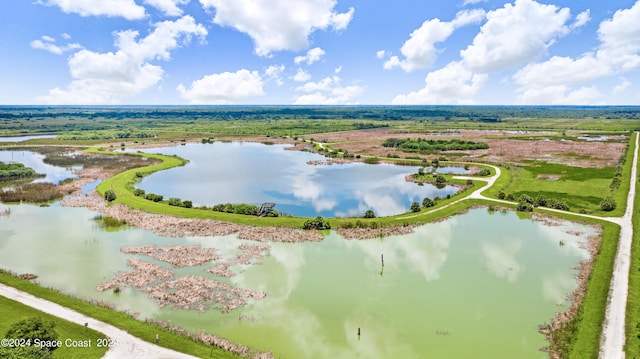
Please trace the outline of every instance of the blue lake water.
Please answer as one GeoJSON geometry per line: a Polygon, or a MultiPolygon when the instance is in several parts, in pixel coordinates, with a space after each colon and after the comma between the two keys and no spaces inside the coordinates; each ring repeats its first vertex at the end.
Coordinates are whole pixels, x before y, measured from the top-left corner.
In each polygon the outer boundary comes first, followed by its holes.
{"type": "Polygon", "coordinates": [[[278,211],[297,216],[310,217],[314,216],[337,217],[362,216],[366,210],[371,209],[379,216],[394,215],[408,211],[413,201],[421,202],[424,197],[442,197],[456,192],[457,187],[449,186],[439,189],[429,184],[420,185],[406,181],[405,176],[417,172],[419,167],[389,165],[385,164],[371,165],[359,163],[324,165],[309,165],[308,161],[324,160],[323,156],[305,152],[285,150],[285,145],[267,145],[256,143],[237,142],[227,143],[218,142],[211,144],[189,144],[182,146],[146,149],[145,152],[175,155],[190,161],[185,166],[155,173],[143,179],[136,187],[167,197],[175,197],[193,201],[195,206],[204,205],[210,206],[221,203],[247,203],[259,205],[265,202],[274,202],[278,211]]]}
{"type": "Polygon", "coordinates": [[[33,139],[40,139],[55,138],[58,136],[56,135],[25,135],[23,136],[14,136],[0,137],[0,142],[10,142],[14,143],[17,142],[21,142],[33,139]]]}
{"type": "Polygon", "coordinates": [[[78,177],[72,172],[73,168],[66,168],[50,165],[43,162],[45,156],[36,152],[23,150],[0,150],[0,162],[9,163],[20,163],[35,170],[39,174],[43,174],[46,176],[33,181],[34,183],[41,182],[50,182],[56,184],[66,179],[78,177]]]}

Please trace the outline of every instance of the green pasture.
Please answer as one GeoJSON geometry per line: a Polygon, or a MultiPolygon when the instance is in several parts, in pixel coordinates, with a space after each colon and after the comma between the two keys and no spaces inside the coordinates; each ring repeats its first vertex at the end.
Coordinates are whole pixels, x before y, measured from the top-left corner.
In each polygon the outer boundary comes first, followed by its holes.
{"type": "Polygon", "coordinates": [[[59,318],[37,310],[13,300],[0,296],[0,331],[0,335],[5,339],[5,334],[13,324],[19,321],[31,318],[39,318],[44,321],[53,323],[55,332],[58,334],[58,340],[63,342],[67,339],[82,341],[91,340],[91,347],[81,348],[66,347],[65,345],[53,351],[53,358],[86,359],[101,358],[105,353],[108,348],[104,347],[98,347],[97,340],[106,338],[103,334],[89,328],[63,320],[59,318]]]}

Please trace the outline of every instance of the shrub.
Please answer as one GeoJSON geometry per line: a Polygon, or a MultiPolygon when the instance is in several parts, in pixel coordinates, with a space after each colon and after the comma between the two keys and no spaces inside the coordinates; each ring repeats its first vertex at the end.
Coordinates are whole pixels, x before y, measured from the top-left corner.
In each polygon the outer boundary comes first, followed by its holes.
{"type": "Polygon", "coordinates": [[[176,206],[181,207],[182,205],[182,201],[178,198],[172,197],[168,199],[168,204],[171,206],[176,206]]]}
{"type": "Polygon", "coordinates": [[[314,219],[310,219],[304,222],[303,227],[303,229],[308,230],[314,229],[318,230],[329,229],[331,228],[330,224],[321,216],[318,216],[314,219]]]}
{"type": "Polygon", "coordinates": [[[555,209],[567,211],[569,210],[569,206],[564,202],[560,201],[550,200],[547,206],[547,207],[555,209]]]}
{"type": "Polygon", "coordinates": [[[375,218],[376,216],[375,212],[372,210],[370,209],[365,212],[363,217],[366,218],[375,218]]]}
{"type": "Polygon", "coordinates": [[[614,210],[617,206],[616,202],[615,201],[612,197],[608,197],[604,199],[603,199],[600,204],[600,208],[604,211],[610,211],[614,210]]]}
{"type": "Polygon", "coordinates": [[[491,172],[489,169],[483,168],[483,169],[479,171],[478,175],[481,176],[488,176],[492,173],[491,172]]]}
{"type": "Polygon", "coordinates": [[[115,200],[116,198],[116,193],[112,190],[106,190],[104,196],[105,200],[106,200],[109,202],[111,202],[115,200]]]}
{"type": "Polygon", "coordinates": [[[419,202],[415,201],[411,203],[411,211],[414,212],[419,212],[421,207],[419,202]]]}
{"type": "Polygon", "coordinates": [[[502,200],[504,200],[506,198],[506,194],[502,191],[500,191],[499,193],[498,191],[497,197],[502,200]]]}
{"type": "Polygon", "coordinates": [[[524,201],[520,201],[517,206],[517,211],[524,212],[531,212],[533,211],[533,207],[532,204],[524,201]]]}
{"type": "Polygon", "coordinates": [[[133,192],[135,196],[140,197],[145,195],[145,190],[137,188],[133,190],[133,192]]]}
{"type": "Polygon", "coordinates": [[[427,197],[425,197],[422,202],[423,207],[428,208],[435,206],[435,202],[431,199],[427,197]]]}
{"type": "Polygon", "coordinates": [[[535,200],[534,202],[534,206],[538,207],[543,206],[541,207],[546,207],[548,203],[548,202],[545,196],[541,195],[538,195],[535,200]]]}
{"type": "Polygon", "coordinates": [[[158,195],[153,193],[146,193],[144,197],[145,199],[150,200],[154,202],[158,202],[162,201],[163,197],[162,195],[158,195]]]}
{"type": "Polygon", "coordinates": [[[192,208],[193,206],[192,201],[188,200],[186,200],[182,202],[182,207],[187,208],[192,208]]]}
{"type": "Polygon", "coordinates": [[[436,178],[436,183],[439,184],[443,184],[447,182],[446,178],[444,176],[440,175],[439,174],[436,178]]]}
{"type": "Polygon", "coordinates": [[[512,194],[508,194],[505,199],[510,201],[514,201],[515,200],[515,196],[512,194]]]}
{"type": "Polygon", "coordinates": [[[535,203],[534,202],[533,199],[529,196],[525,194],[523,194],[519,197],[518,201],[521,202],[525,202],[531,204],[535,203]]]}
{"type": "MultiPolygon", "coordinates": [[[[58,335],[55,330],[55,326],[53,323],[44,321],[40,318],[37,318],[28,318],[14,323],[9,329],[4,338],[18,338],[28,340],[32,342],[36,339],[39,339],[43,344],[52,343],[58,340],[58,335]]],[[[54,344],[51,346],[43,347],[51,351],[59,348],[54,344]]]]}

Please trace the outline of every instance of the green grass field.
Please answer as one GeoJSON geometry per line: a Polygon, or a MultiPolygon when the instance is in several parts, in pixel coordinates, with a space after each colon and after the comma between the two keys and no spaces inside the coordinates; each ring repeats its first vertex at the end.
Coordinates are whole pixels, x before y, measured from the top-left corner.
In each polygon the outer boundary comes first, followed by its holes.
{"type": "Polygon", "coordinates": [[[54,329],[58,335],[58,340],[63,342],[67,339],[82,341],[91,340],[91,347],[83,348],[76,348],[63,346],[53,351],[54,358],[85,359],[101,358],[106,353],[107,347],[98,347],[97,340],[107,338],[102,334],[92,329],[63,320],[32,308],[10,299],[0,296],[0,336],[4,338],[11,325],[18,321],[30,318],[40,318],[55,325],[54,329]]]}

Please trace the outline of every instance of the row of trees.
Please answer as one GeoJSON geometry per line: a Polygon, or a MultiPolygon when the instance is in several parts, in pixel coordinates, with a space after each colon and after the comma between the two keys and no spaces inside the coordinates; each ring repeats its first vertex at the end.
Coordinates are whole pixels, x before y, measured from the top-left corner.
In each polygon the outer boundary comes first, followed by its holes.
{"type": "Polygon", "coordinates": [[[382,146],[386,147],[397,148],[406,152],[413,152],[430,153],[438,151],[466,150],[485,149],[489,148],[489,144],[482,142],[477,142],[454,139],[452,140],[441,140],[425,139],[421,138],[415,139],[408,138],[404,139],[394,138],[389,138],[383,142],[382,146]]]}

